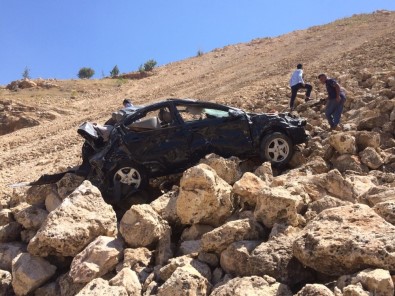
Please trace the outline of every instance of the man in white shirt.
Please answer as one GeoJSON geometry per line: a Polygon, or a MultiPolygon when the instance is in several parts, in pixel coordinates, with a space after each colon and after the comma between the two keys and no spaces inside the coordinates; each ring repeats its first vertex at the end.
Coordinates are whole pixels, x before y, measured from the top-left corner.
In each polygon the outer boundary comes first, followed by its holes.
{"type": "Polygon", "coordinates": [[[298,64],[296,69],[293,73],[290,80],[291,94],[290,107],[292,112],[294,109],[294,103],[297,93],[299,89],[306,89],[305,100],[306,102],[310,100],[310,95],[312,90],[312,86],[311,85],[304,82],[303,77],[303,66],[302,64],[298,64]]]}

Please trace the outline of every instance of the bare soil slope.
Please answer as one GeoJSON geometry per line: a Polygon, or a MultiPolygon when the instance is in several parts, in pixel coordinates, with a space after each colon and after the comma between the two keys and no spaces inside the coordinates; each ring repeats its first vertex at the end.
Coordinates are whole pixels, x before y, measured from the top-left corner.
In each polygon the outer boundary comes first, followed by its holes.
{"type": "MultiPolygon", "coordinates": [[[[306,30],[294,32],[274,38],[256,39],[248,43],[230,45],[196,57],[174,63],[155,69],[154,75],[140,80],[128,80],[114,79],[53,81],[59,86],[50,89],[37,87],[15,91],[0,88],[0,101],[11,107],[16,106],[26,106],[27,110],[21,110],[22,115],[38,121],[39,125],[25,128],[0,136],[0,196],[10,194],[11,190],[6,184],[34,180],[44,173],[57,172],[80,163],[80,151],[82,140],[75,131],[81,122],[86,121],[104,122],[112,111],[120,108],[122,100],[127,97],[132,98],[135,104],[144,104],[169,97],[194,98],[227,103],[250,110],[261,111],[275,110],[280,111],[286,109],[289,98],[288,82],[290,73],[298,63],[303,63],[307,80],[314,83],[313,97],[317,98],[323,95],[323,88],[319,89],[315,76],[322,71],[341,79],[342,75],[356,75],[366,68],[372,71],[395,71],[395,12],[377,12],[369,15],[358,15],[322,26],[313,27],[306,30]]],[[[348,95],[357,95],[357,91],[348,95]]],[[[3,107],[0,114],[6,112],[3,107]]]]}

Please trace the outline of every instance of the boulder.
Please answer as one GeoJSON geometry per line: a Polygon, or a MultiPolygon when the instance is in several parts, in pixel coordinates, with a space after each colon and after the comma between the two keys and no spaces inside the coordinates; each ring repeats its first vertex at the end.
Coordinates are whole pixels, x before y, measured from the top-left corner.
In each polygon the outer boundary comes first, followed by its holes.
{"type": "Polygon", "coordinates": [[[12,295],[12,291],[11,293],[12,287],[12,277],[10,272],[4,270],[0,270],[0,296],[5,296],[12,295]]]}
{"type": "Polygon", "coordinates": [[[48,296],[57,295],[61,295],[60,289],[56,282],[51,282],[47,284],[46,284],[35,290],[34,295],[35,296],[48,296]]]}
{"type": "Polygon", "coordinates": [[[232,191],[240,197],[240,204],[242,205],[247,204],[253,207],[255,207],[257,201],[257,197],[259,196],[263,188],[268,187],[267,183],[260,178],[254,174],[249,172],[246,172],[241,179],[236,182],[233,186],[232,191]]]}
{"type": "Polygon", "coordinates": [[[345,206],[324,210],[303,229],[300,235],[293,243],[293,251],[294,255],[301,263],[314,269],[324,274],[338,276],[344,274],[349,274],[367,267],[375,267],[389,270],[390,272],[395,271],[395,253],[391,252],[395,241],[395,226],[388,223],[374,212],[375,211],[366,205],[358,204],[356,205],[345,206]]]}
{"type": "Polygon", "coordinates": [[[254,220],[247,218],[228,222],[221,226],[203,235],[201,241],[201,247],[203,251],[210,252],[214,252],[219,254],[225,249],[232,243],[236,241],[247,240],[257,240],[264,237],[264,230],[262,226],[254,220]]]}
{"type": "Polygon", "coordinates": [[[25,229],[29,229],[38,230],[41,226],[47,217],[48,213],[47,211],[40,208],[39,207],[30,205],[26,203],[21,203],[16,207],[12,209],[15,218],[18,223],[22,225],[25,229]]]}
{"type": "Polygon", "coordinates": [[[335,295],[330,289],[325,286],[321,284],[308,284],[302,288],[295,296],[335,296],[335,295]]]}
{"type": "Polygon", "coordinates": [[[123,261],[117,265],[117,269],[116,267],[117,272],[121,271],[124,268],[128,268],[138,272],[150,265],[152,261],[152,257],[153,255],[151,251],[144,247],[140,248],[128,248],[124,249],[123,256],[123,261]]]}
{"type": "Polygon", "coordinates": [[[26,295],[34,290],[43,284],[48,280],[55,274],[56,268],[43,258],[34,256],[28,253],[22,253],[13,259],[12,264],[12,285],[14,292],[18,295],[26,295]]]}
{"type": "Polygon", "coordinates": [[[116,215],[112,207],[104,202],[99,190],[88,181],[84,181],[82,185],[66,198],[64,200],[60,206],[51,212],[37,233],[29,243],[28,250],[32,255],[46,256],[50,255],[69,256],[75,256],[91,242],[97,237],[101,235],[115,237],[117,234],[117,224],[116,215]]]}
{"type": "Polygon", "coordinates": [[[58,197],[57,188],[56,184],[45,184],[47,185],[35,186],[31,186],[27,191],[25,196],[25,200],[28,204],[33,205],[42,205],[49,196],[54,197],[58,197]]]}
{"type": "Polygon", "coordinates": [[[361,162],[363,163],[371,169],[377,169],[385,163],[380,155],[375,149],[371,147],[368,147],[359,153],[360,159],[361,157],[361,162]]]}
{"type": "Polygon", "coordinates": [[[171,276],[167,279],[163,285],[159,287],[157,295],[160,296],[173,296],[196,295],[209,295],[212,287],[209,281],[198,272],[195,268],[190,265],[184,265],[186,266],[179,267],[173,272],[171,276]]]}
{"type": "Polygon", "coordinates": [[[133,205],[124,215],[121,220],[119,228],[120,232],[128,245],[133,248],[142,247],[146,247],[157,243],[162,238],[163,238],[170,229],[166,221],[161,218],[153,209],[150,205],[144,204],[139,205],[133,205]]]}
{"type": "Polygon", "coordinates": [[[76,294],[76,296],[104,296],[108,295],[117,296],[128,296],[128,293],[125,287],[116,285],[112,286],[109,285],[108,281],[105,280],[101,278],[97,278],[88,283],[87,285],[76,294]]]}
{"type": "Polygon", "coordinates": [[[257,199],[256,207],[254,213],[256,220],[263,223],[266,227],[271,228],[276,223],[285,222],[292,226],[296,226],[304,222],[303,217],[299,214],[304,206],[304,197],[297,194],[293,194],[288,190],[281,187],[275,187],[273,188],[266,188],[262,190],[260,195],[257,199]]]}
{"type": "Polygon", "coordinates": [[[68,272],[57,278],[56,282],[59,287],[60,293],[61,296],[66,295],[64,296],[75,295],[87,284],[83,283],[74,283],[68,272]]]}
{"type": "Polygon", "coordinates": [[[380,134],[376,132],[362,131],[357,131],[355,135],[358,151],[362,151],[368,147],[375,148],[373,149],[378,149],[380,146],[380,134]]]}
{"type": "Polygon", "coordinates": [[[159,276],[161,280],[166,281],[170,278],[177,268],[181,267],[190,266],[194,268],[200,275],[204,277],[208,280],[210,281],[212,276],[210,267],[206,264],[188,255],[184,255],[186,256],[181,256],[170,259],[167,265],[163,266],[159,271],[159,276]]]}
{"type": "Polygon", "coordinates": [[[270,162],[265,162],[257,168],[255,169],[254,174],[260,178],[262,180],[268,184],[269,184],[272,182],[273,176],[273,171],[270,162]]]}
{"type": "Polygon", "coordinates": [[[299,229],[290,227],[287,232],[271,237],[267,242],[263,242],[252,251],[248,261],[249,265],[249,274],[261,276],[267,275],[273,277],[278,281],[289,285],[293,285],[303,283],[313,278],[311,269],[305,267],[294,257],[293,250],[293,246],[294,240],[299,236],[299,229]]]}
{"type": "Polygon", "coordinates": [[[361,162],[359,157],[355,155],[347,154],[341,154],[343,155],[331,157],[330,161],[332,164],[334,169],[336,169],[342,173],[346,172],[347,171],[353,171],[359,173],[367,173],[369,170],[367,166],[362,163],[361,162]]]}
{"type": "Polygon", "coordinates": [[[0,226],[0,243],[5,243],[9,242],[18,241],[20,238],[20,233],[22,229],[22,226],[17,222],[9,222],[8,224],[0,226]]]}
{"type": "Polygon", "coordinates": [[[124,287],[129,295],[141,295],[142,293],[142,287],[136,272],[128,268],[123,268],[118,274],[109,281],[110,286],[117,286],[124,287]]]}
{"type": "Polygon", "coordinates": [[[194,224],[189,227],[185,228],[183,232],[182,231],[181,239],[182,241],[193,240],[200,240],[202,236],[206,233],[212,231],[214,228],[212,226],[203,224],[194,224]]]}
{"type": "Polygon", "coordinates": [[[0,243],[0,269],[2,270],[11,271],[12,269],[12,260],[20,254],[26,252],[26,245],[19,242],[10,242],[8,243],[0,243]]]}
{"type": "Polygon", "coordinates": [[[234,204],[233,197],[231,193],[232,187],[217,175],[213,169],[207,165],[200,164],[185,171],[180,182],[180,190],[177,202],[177,214],[183,224],[195,224],[200,223],[215,226],[221,225],[232,213],[234,209],[234,204]]]}
{"type": "Polygon", "coordinates": [[[224,158],[215,154],[209,154],[204,157],[200,162],[209,166],[215,170],[218,176],[227,182],[228,184],[233,185],[236,181],[240,179],[242,175],[242,173],[239,167],[240,160],[236,157],[224,158]]]}
{"type": "Polygon", "coordinates": [[[254,274],[250,267],[251,252],[262,242],[258,241],[246,241],[238,241],[231,244],[221,253],[220,258],[220,265],[223,270],[228,274],[235,276],[249,276],[254,274]]]}
{"type": "Polygon", "coordinates": [[[381,127],[389,121],[389,114],[378,114],[380,115],[373,116],[366,118],[361,119],[361,120],[358,124],[357,128],[359,131],[362,130],[372,130],[375,128],[379,128],[381,127]]]}
{"type": "Polygon", "coordinates": [[[391,296],[394,295],[394,284],[392,280],[391,276],[388,270],[378,269],[366,269],[357,273],[353,278],[351,282],[352,284],[361,283],[365,290],[369,291],[373,295],[391,296]]]}
{"type": "Polygon", "coordinates": [[[356,154],[357,150],[355,137],[351,134],[347,132],[341,132],[343,133],[338,133],[332,134],[329,138],[329,144],[334,148],[341,154],[356,154]]]}
{"type": "Polygon", "coordinates": [[[375,204],[375,205],[373,208],[374,211],[388,222],[394,225],[395,225],[395,195],[393,200],[392,200],[379,203],[375,204]]]}
{"type": "Polygon", "coordinates": [[[123,247],[123,241],[112,237],[100,236],[93,241],[81,252],[75,256],[71,264],[69,274],[75,283],[87,283],[96,278],[105,274],[114,268],[118,263],[122,255],[123,247]]]}
{"type": "Polygon", "coordinates": [[[358,197],[358,202],[366,204],[372,207],[379,203],[395,200],[395,189],[393,188],[389,188],[385,186],[372,186],[369,189],[358,197]]]}
{"type": "Polygon", "coordinates": [[[13,222],[15,221],[11,210],[9,209],[4,209],[0,210],[0,226],[2,226],[6,225],[11,222],[13,222]]]}
{"type": "Polygon", "coordinates": [[[210,295],[211,296],[243,295],[254,295],[277,296],[292,296],[293,294],[289,288],[285,285],[277,282],[272,278],[268,276],[258,277],[260,276],[251,276],[249,277],[237,277],[230,280],[222,285],[215,288],[210,295]]]}
{"type": "Polygon", "coordinates": [[[150,205],[162,218],[163,219],[167,221],[171,224],[175,224],[180,223],[178,216],[177,217],[176,204],[178,196],[178,191],[170,191],[162,195],[150,203],[150,205]]]}

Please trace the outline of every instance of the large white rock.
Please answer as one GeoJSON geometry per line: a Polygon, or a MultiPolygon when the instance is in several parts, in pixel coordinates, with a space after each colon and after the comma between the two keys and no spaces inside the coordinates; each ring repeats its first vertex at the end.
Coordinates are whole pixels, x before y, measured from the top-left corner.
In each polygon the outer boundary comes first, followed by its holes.
{"type": "Polygon", "coordinates": [[[394,284],[392,280],[391,276],[388,270],[378,269],[366,269],[356,274],[352,281],[353,284],[360,282],[365,289],[366,290],[372,293],[372,295],[393,296],[394,294],[394,284]]]}
{"type": "Polygon", "coordinates": [[[80,290],[76,296],[109,296],[107,295],[116,296],[127,296],[129,295],[125,287],[116,285],[111,287],[107,281],[101,278],[97,278],[88,283],[84,288],[80,290]]]}
{"type": "Polygon", "coordinates": [[[12,285],[14,290],[17,295],[26,295],[33,291],[44,283],[54,275],[56,270],[56,267],[52,265],[44,259],[40,257],[33,256],[28,253],[20,253],[12,262],[12,285]]]}
{"type": "Polygon", "coordinates": [[[127,291],[129,296],[130,295],[141,295],[141,294],[142,287],[136,272],[128,268],[123,268],[118,274],[109,281],[110,286],[119,286],[124,287],[127,291]]]}
{"type": "Polygon", "coordinates": [[[254,207],[257,203],[257,199],[260,195],[261,191],[269,185],[260,178],[254,174],[249,172],[246,172],[241,179],[236,182],[233,186],[233,192],[239,196],[241,205],[246,204],[254,207]]]}
{"type": "Polygon", "coordinates": [[[12,265],[12,260],[20,254],[26,252],[26,245],[19,242],[10,242],[8,243],[0,243],[0,269],[8,271],[11,271],[12,265]]]}
{"type": "Polygon", "coordinates": [[[226,296],[230,295],[239,296],[259,295],[272,296],[291,296],[293,295],[289,288],[285,285],[277,282],[272,278],[268,276],[258,277],[260,276],[251,276],[249,277],[237,277],[230,280],[224,284],[214,289],[210,295],[211,296],[226,296]]]}
{"type": "Polygon", "coordinates": [[[288,225],[296,226],[304,222],[304,218],[299,214],[304,206],[304,197],[297,194],[291,194],[291,192],[281,187],[275,187],[273,188],[266,188],[262,190],[260,195],[257,199],[256,207],[254,213],[256,220],[263,223],[266,227],[271,228],[276,223],[280,223],[284,222],[290,224],[288,225]]]}
{"type": "Polygon", "coordinates": [[[159,275],[161,279],[161,280],[166,281],[171,277],[175,270],[179,268],[179,267],[192,266],[201,275],[210,281],[212,276],[210,267],[207,264],[195,259],[188,255],[184,255],[186,256],[181,256],[170,259],[167,265],[163,266],[159,271],[159,275]]]}
{"type": "Polygon", "coordinates": [[[374,211],[388,222],[394,225],[395,225],[395,199],[393,200],[387,201],[379,203],[376,204],[373,208],[374,211]]]}
{"type": "Polygon", "coordinates": [[[177,214],[183,224],[195,224],[200,223],[215,226],[221,225],[232,213],[234,209],[234,201],[231,193],[232,187],[217,175],[217,173],[210,167],[204,164],[200,164],[185,171],[180,182],[180,190],[177,202],[177,214]]]}
{"type": "Polygon", "coordinates": [[[296,256],[300,262],[322,273],[330,275],[336,275],[349,274],[369,266],[386,269],[391,272],[395,272],[395,253],[391,251],[395,242],[395,226],[388,223],[374,212],[374,210],[365,205],[358,204],[356,205],[345,206],[324,210],[303,229],[300,236],[294,241],[293,248],[294,256],[296,256]]]}
{"type": "Polygon", "coordinates": [[[208,165],[214,169],[220,178],[226,181],[228,184],[233,185],[236,181],[240,179],[242,175],[242,173],[239,167],[240,160],[236,157],[224,158],[215,154],[208,154],[205,158],[201,159],[200,162],[208,165]]]}
{"type": "Polygon", "coordinates": [[[337,133],[333,134],[329,137],[329,141],[330,145],[334,148],[341,154],[356,154],[357,150],[355,137],[352,134],[345,132],[341,133],[337,133]]]}
{"type": "Polygon", "coordinates": [[[56,255],[63,256],[75,256],[98,236],[102,235],[115,237],[117,234],[117,222],[115,213],[112,207],[104,202],[99,190],[88,181],[84,181],[82,185],[66,198],[58,208],[51,212],[37,233],[29,243],[28,247],[28,251],[32,254],[40,256],[56,255]]]}
{"type": "Polygon", "coordinates": [[[195,268],[190,265],[186,265],[181,267],[178,267],[159,289],[157,295],[160,296],[179,296],[190,295],[203,296],[209,295],[212,287],[209,281],[198,272],[195,268]]]}
{"type": "Polygon", "coordinates": [[[247,218],[228,222],[221,226],[203,235],[201,241],[201,246],[203,251],[210,252],[215,252],[219,254],[225,249],[232,243],[236,241],[247,240],[256,240],[263,239],[264,231],[263,227],[253,219],[249,219],[247,218]]]}
{"type": "Polygon", "coordinates": [[[86,283],[105,274],[114,268],[118,263],[122,255],[123,248],[123,244],[122,240],[111,237],[99,236],[86,247],[83,251],[76,255],[71,264],[69,274],[75,283],[86,283]]]}
{"type": "Polygon", "coordinates": [[[330,289],[325,286],[321,284],[308,284],[302,288],[295,296],[316,296],[314,295],[321,296],[334,296],[334,294],[330,289]]]}
{"type": "Polygon", "coordinates": [[[39,207],[30,205],[26,203],[22,203],[16,207],[12,209],[14,216],[17,222],[22,225],[25,229],[31,229],[38,230],[47,217],[48,213],[47,211],[40,208],[39,207]]]}
{"type": "Polygon", "coordinates": [[[162,219],[156,211],[149,205],[145,204],[133,205],[123,216],[120,223],[120,232],[127,243],[131,247],[144,247],[155,244],[169,232],[170,228],[165,220],[162,219]]]}
{"type": "Polygon", "coordinates": [[[361,157],[361,162],[368,166],[371,169],[377,169],[385,163],[379,153],[373,148],[372,147],[368,147],[359,153],[360,159],[361,157]]]}
{"type": "Polygon", "coordinates": [[[176,204],[178,196],[178,191],[170,191],[162,195],[150,203],[150,206],[165,220],[172,224],[179,223],[179,219],[177,215],[176,208],[176,204]]]}

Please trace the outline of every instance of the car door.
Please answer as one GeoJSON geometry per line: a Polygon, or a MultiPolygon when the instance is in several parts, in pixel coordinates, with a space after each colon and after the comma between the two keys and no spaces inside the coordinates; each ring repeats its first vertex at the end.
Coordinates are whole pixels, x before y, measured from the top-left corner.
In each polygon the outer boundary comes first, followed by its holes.
{"type": "Polygon", "coordinates": [[[233,110],[225,106],[209,104],[198,104],[188,105],[178,104],[176,107],[185,124],[185,134],[188,135],[188,140],[192,159],[196,161],[201,158],[210,153],[215,153],[224,157],[237,156],[241,157],[252,153],[252,142],[250,132],[248,117],[244,112],[232,112],[233,110]]]}
{"type": "MultiPolygon", "coordinates": [[[[157,116],[152,116],[159,114],[164,109],[164,105],[160,108],[155,108],[151,110],[147,110],[145,115],[128,125],[128,131],[123,138],[123,140],[129,151],[132,159],[139,163],[143,164],[145,168],[149,171],[151,176],[159,175],[181,171],[186,166],[189,161],[190,155],[188,143],[181,125],[177,120],[173,118],[170,123],[162,123],[157,116]],[[149,124],[144,126],[145,122],[149,124]]],[[[167,106],[167,112],[171,112],[167,106]]]]}

